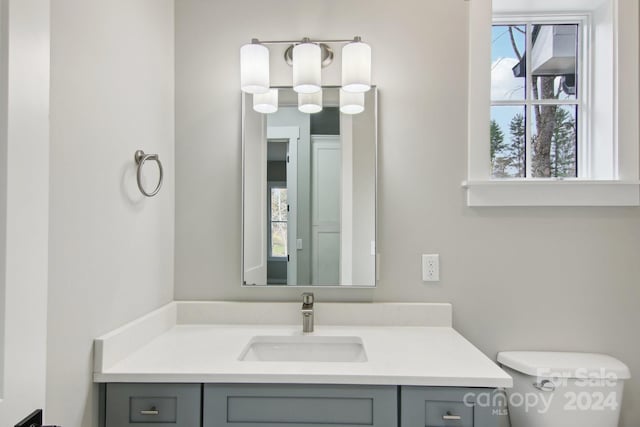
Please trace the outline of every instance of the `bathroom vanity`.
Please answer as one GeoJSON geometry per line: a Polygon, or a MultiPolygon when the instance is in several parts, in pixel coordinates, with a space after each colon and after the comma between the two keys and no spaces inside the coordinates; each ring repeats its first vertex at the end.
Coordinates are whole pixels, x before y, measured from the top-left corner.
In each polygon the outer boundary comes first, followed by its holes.
{"type": "Polygon", "coordinates": [[[320,303],[315,307],[316,325],[313,333],[302,334],[299,303],[174,302],[96,340],[94,381],[100,384],[101,426],[108,427],[163,424],[183,427],[334,426],[372,426],[376,427],[439,426],[490,427],[499,425],[499,412],[491,404],[497,389],[512,386],[512,378],[453,329],[450,304],[394,304],[320,303]]]}

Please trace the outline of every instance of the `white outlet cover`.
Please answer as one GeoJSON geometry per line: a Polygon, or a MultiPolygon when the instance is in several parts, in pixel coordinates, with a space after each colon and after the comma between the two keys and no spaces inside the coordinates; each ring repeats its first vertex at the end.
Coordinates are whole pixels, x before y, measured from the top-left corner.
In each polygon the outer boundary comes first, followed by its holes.
{"type": "Polygon", "coordinates": [[[422,254],[422,280],[426,282],[436,282],[440,280],[440,276],[439,271],[440,270],[439,263],[439,254],[422,254]]]}

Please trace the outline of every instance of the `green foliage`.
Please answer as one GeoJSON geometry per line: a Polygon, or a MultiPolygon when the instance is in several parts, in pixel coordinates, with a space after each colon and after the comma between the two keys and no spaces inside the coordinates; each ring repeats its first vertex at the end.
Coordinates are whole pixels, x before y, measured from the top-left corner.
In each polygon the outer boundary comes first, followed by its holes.
{"type": "Polygon", "coordinates": [[[499,152],[505,148],[504,138],[504,134],[499,125],[495,120],[491,120],[490,129],[490,151],[492,160],[495,156],[496,152],[499,152]]]}

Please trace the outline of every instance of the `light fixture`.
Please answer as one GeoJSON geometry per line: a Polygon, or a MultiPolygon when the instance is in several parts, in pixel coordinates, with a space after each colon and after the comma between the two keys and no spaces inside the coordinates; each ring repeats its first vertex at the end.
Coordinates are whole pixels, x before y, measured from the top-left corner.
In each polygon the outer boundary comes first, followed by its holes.
{"type": "Polygon", "coordinates": [[[296,92],[306,94],[319,92],[321,89],[321,73],[322,53],[319,44],[311,43],[308,39],[304,39],[302,43],[295,45],[292,52],[293,66],[293,87],[296,92]]]}
{"type": "Polygon", "coordinates": [[[340,88],[340,111],[345,114],[358,114],[364,112],[365,93],[358,93],[348,92],[340,88]]]}
{"type": "Polygon", "coordinates": [[[263,94],[253,94],[253,109],[257,112],[265,114],[269,114],[277,112],[278,108],[278,89],[270,89],[269,91],[263,94]]]}
{"type": "Polygon", "coordinates": [[[362,42],[360,37],[356,37],[353,42],[346,44],[342,50],[342,88],[347,92],[359,93],[368,91],[371,87],[371,49],[369,45],[362,42]]]}
{"type": "Polygon", "coordinates": [[[311,114],[320,112],[323,109],[322,104],[322,92],[321,90],[315,93],[298,93],[298,109],[302,112],[311,114]]]}
{"type": "Polygon", "coordinates": [[[241,91],[253,94],[261,93],[265,93],[269,91],[270,84],[269,71],[269,49],[254,39],[252,43],[242,46],[240,50],[241,62],[241,91]]]}
{"type": "Polygon", "coordinates": [[[306,38],[299,40],[261,41],[256,39],[241,48],[241,91],[254,95],[254,110],[265,113],[274,113],[278,107],[278,93],[270,91],[269,68],[269,45],[289,45],[284,53],[285,62],[293,67],[293,89],[299,96],[298,110],[309,113],[316,113],[322,110],[322,74],[321,69],[332,64],[334,57],[334,52],[330,45],[344,45],[342,49],[342,84],[340,108],[343,113],[356,114],[364,111],[364,96],[348,96],[348,94],[362,94],[371,89],[371,47],[357,36],[352,39],[328,40],[313,40],[306,38]],[[300,96],[313,94],[317,97],[300,96]],[[257,98],[258,94],[266,96],[257,98]]]}

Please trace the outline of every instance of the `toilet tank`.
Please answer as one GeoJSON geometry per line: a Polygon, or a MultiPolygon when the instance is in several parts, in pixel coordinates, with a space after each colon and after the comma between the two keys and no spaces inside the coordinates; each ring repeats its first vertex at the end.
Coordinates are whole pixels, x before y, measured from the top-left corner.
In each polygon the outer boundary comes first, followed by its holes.
{"type": "Polygon", "coordinates": [[[498,353],[498,361],[513,378],[513,388],[507,390],[509,413],[512,427],[566,427],[570,426],[591,427],[617,427],[622,399],[624,380],[630,378],[630,371],[625,364],[608,355],[587,353],[510,351],[498,353]]]}

